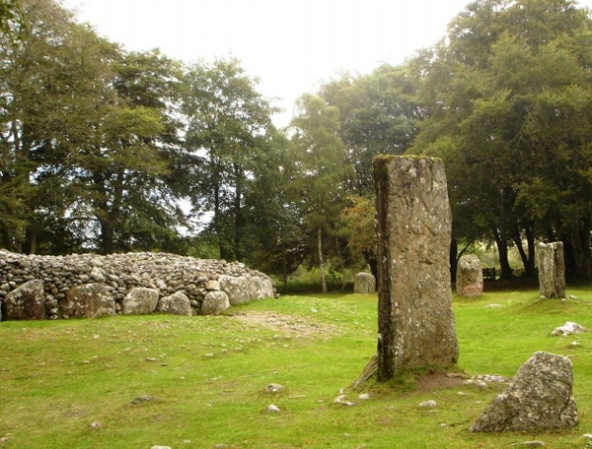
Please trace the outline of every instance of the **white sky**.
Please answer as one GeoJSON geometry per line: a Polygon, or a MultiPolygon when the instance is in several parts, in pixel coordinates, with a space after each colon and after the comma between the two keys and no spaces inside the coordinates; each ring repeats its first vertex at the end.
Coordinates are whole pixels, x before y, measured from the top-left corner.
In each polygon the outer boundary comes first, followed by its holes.
{"type": "MultiPolygon", "coordinates": [[[[445,35],[447,24],[472,0],[62,0],[65,7],[78,13],[78,20],[90,23],[100,35],[121,44],[128,50],[148,50],[159,47],[166,56],[190,62],[203,58],[211,62],[216,56],[231,55],[239,59],[249,76],[259,78],[258,91],[269,99],[277,98],[271,103],[284,109],[285,113],[275,117],[275,123],[281,126],[286,125],[292,115],[294,100],[305,92],[316,92],[319,85],[344,71],[354,73],[369,73],[382,63],[399,64],[418,50],[432,45],[445,35]]],[[[582,6],[592,7],[592,0],[579,1],[582,6]]]]}

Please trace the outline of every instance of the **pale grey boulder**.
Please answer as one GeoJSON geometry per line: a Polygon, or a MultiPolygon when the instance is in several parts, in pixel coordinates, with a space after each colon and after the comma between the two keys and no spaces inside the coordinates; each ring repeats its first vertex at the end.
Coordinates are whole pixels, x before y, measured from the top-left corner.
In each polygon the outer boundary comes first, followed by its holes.
{"type": "Polygon", "coordinates": [[[576,426],[578,422],[577,407],[572,395],[573,383],[572,364],[567,357],[539,351],[534,354],[518,371],[506,390],[494,398],[487,408],[471,427],[471,431],[480,432],[493,432],[514,431],[535,432],[571,428],[576,426]]]}
{"type": "Polygon", "coordinates": [[[362,273],[357,273],[354,277],[354,293],[367,294],[375,293],[376,289],[376,280],[374,276],[370,273],[360,272],[362,273]]]}
{"type": "Polygon", "coordinates": [[[219,315],[226,311],[231,305],[228,296],[225,292],[221,291],[212,291],[207,293],[202,303],[200,313],[202,315],[219,315]]]}
{"type": "Polygon", "coordinates": [[[96,318],[115,315],[115,301],[111,292],[104,284],[96,283],[91,283],[71,288],[67,293],[65,299],[58,302],[58,313],[61,317],[74,318],[82,317],[91,318],[96,318]]]}
{"type": "Polygon", "coordinates": [[[158,304],[159,296],[158,290],[149,288],[137,287],[129,291],[122,301],[122,313],[128,315],[139,315],[150,314],[154,312],[158,304]]]}
{"type": "Polygon", "coordinates": [[[176,315],[192,315],[192,310],[189,298],[184,293],[180,292],[173,293],[174,294],[160,298],[158,304],[156,308],[156,312],[171,314],[176,315]]]}
{"type": "Polygon", "coordinates": [[[3,320],[41,320],[46,318],[45,300],[44,293],[44,286],[42,280],[32,280],[25,283],[11,291],[6,295],[2,303],[3,315],[3,320]]]}

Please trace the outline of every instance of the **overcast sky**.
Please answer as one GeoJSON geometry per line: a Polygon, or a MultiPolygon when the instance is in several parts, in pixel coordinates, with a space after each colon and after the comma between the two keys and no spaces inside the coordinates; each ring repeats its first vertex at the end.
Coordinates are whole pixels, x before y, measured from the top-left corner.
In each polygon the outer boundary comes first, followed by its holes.
{"type": "MultiPolygon", "coordinates": [[[[275,119],[277,125],[285,125],[291,117],[295,98],[306,92],[315,92],[319,84],[346,71],[353,73],[368,73],[382,63],[400,64],[417,50],[432,45],[445,35],[447,25],[471,0],[63,0],[64,7],[77,12],[78,20],[90,23],[100,35],[121,44],[128,50],[145,50],[159,48],[168,56],[190,62],[203,58],[211,62],[216,56],[231,55],[239,59],[249,76],[259,78],[258,91],[269,99],[278,98],[272,103],[287,111],[275,119]]],[[[592,7],[592,0],[583,0],[579,4],[592,7]]]]}

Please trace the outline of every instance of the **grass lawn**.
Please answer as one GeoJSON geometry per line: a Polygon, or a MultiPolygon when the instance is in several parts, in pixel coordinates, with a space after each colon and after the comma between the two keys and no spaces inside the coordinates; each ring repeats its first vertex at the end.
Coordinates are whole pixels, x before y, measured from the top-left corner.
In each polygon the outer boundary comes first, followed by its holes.
{"type": "Polygon", "coordinates": [[[461,354],[458,367],[469,375],[496,374],[510,377],[537,349],[569,356],[574,366],[575,392],[581,425],[571,431],[537,434],[474,434],[466,431],[502,387],[480,390],[464,385],[423,389],[410,381],[387,384],[369,383],[362,391],[347,390],[376,350],[377,304],[376,295],[284,296],[230,309],[231,317],[181,317],[160,315],[86,320],[0,323],[1,347],[0,356],[0,448],[148,449],[157,444],[175,449],[192,448],[290,449],[295,448],[383,449],[404,448],[502,448],[521,441],[543,440],[548,448],[587,448],[583,434],[592,433],[592,332],[563,338],[550,336],[551,330],[571,320],[592,330],[592,288],[567,289],[574,299],[540,301],[537,290],[487,293],[478,300],[454,299],[456,324],[461,354]],[[333,402],[343,388],[353,407],[333,402]],[[286,388],[278,393],[266,393],[266,385],[277,382],[286,388]],[[436,408],[419,408],[418,404],[429,399],[437,402],[436,408]],[[266,412],[271,403],[280,408],[280,413],[266,412]],[[370,400],[359,400],[360,393],[370,393],[370,400]],[[503,306],[488,308],[489,303],[503,306]]]}

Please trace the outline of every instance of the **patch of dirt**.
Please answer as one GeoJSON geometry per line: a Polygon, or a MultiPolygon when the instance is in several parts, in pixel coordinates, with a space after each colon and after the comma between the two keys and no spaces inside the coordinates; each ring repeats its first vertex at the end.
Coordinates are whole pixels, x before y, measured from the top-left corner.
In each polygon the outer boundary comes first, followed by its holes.
{"type": "Polygon", "coordinates": [[[420,376],[417,380],[417,389],[420,391],[430,391],[442,388],[448,388],[457,386],[462,384],[464,380],[466,380],[468,376],[461,373],[430,373],[420,376]]]}
{"type": "Polygon", "coordinates": [[[331,336],[336,335],[341,333],[340,329],[335,325],[317,322],[310,318],[297,317],[273,312],[253,312],[239,312],[234,314],[233,318],[252,325],[263,326],[271,328],[282,332],[300,337],[331,336]]]}

